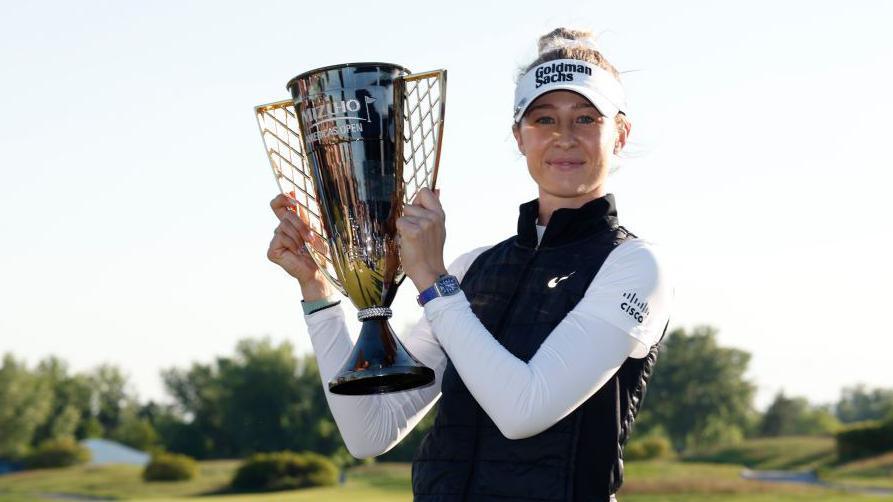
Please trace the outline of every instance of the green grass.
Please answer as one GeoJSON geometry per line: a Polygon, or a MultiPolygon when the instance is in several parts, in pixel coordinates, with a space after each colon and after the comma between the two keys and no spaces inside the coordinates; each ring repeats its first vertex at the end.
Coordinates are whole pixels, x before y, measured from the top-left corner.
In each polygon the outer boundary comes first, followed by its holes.
{"type": "Polygon", "coordinates": [[[784,437],[748,440],[738,445],[719,448],[687,456],[685,460],[740,465],[755,469],[772,470],[817,470],[823,480],[838,484],[852,486],[893,488],[893,452],[870,458],[835,466],[836,459],[834,438],[810,437],[784,437]]]}
{"type": "MultiPolygon", "coordinates": [[[[411,500],[410,471],[409,464],[394,464],[384,463],[361,466],[351,469],[346,486],[341,486],[262,494],[238,495],[206,495],[225,487],[238,463],[234,461],[200,462],[201,474],[197,479],[185,482],[165,483],[144,483],[140,477],[140,469],[131,467],[74,468],[26,472],[0,477],[0,502],[14,502],[41,500],[40,494],[62,493],[112,497],[150,502],[190,500],[196,502],[316,502],[362,500],[366,502],[398,502],[411,500]]],[[[704,502],[708,501],[753,502],[838,502],[858,500],[893,501],[893,497],[879,497],[841,493],[809,486],[770,484],[740,479],[741,466],[670,461],[627,462],[626,482],[619,495],[621,502],[704,502]]],[[[858,467],[852,465],[847,473],[860,472],[858,467]]]]}
{"type": "Polygon", "coordinates": [[[851,485],[893,488],[893,451],[885,454],[844,464],[833,469],[821,470],[822,478],[829,481],[851,485]]]}
{"type": "Polygon", "coordinates": [[[0,501],[6,502],[2,497],[11,495],[36,497],[40,494],[73,494],[116,499],[138,497],[174,497],[205,494],[219,489],[227,484],[239,462],[235,461],[208,461],[199,463],[199,474],[196,479],[185,482],[160,482],[146,483],[141,479],[142,469],[134,466],[81,466],[68,468],[27,471],[0,477],[0,501]]]}
{"type": "Polygon", "coordinates": [[[624,496],[649,496],[641,500],[661,500],[655,497],[677,495],[743,496],[761,497],[768,494],[777,497],[783,496],[792,500],[799,500],[799,496],[809,499],[829,495],[829,490],[805,485],[769,483],[742,479],[740,474],[743,467],[732,465],[686,462],[660,461],[648,461],[627,463],[625,475],[626,480],[620,494],[624,496]]]}
{"type": "Polygon", "coordinates": [[[352,469],[345,486],[262,494],[207,496],[225,491],[239,461],[208,461],[199,463],[200,473],[196,479],[182,482],[160,482],[146,483],[141,479],[141,468],[130,466],[78,467],[28,471],[0,477],[0,502],[46,500],[42,495],[63,494],[159,502],[165,500],[191,500],[231,502],[268,501],[285,501],[362,500],[372,502],[411,500],[410,473],[408,464],[373,464],[352,469]]]}
{"type": "Polygon", "coordinates": [[[688,455],[684,459],[692,461],[742,465],[753,469],[770,470],[812,470],[831,465],[836,459],[834,439],[830,437],[779,437],[747,440],[737,445],[716,448],[688,455]]]}
{"type": "MultiPolygon", "coordinates": [[[[408,502],[412,501],[410,464],[394,463],[380,463],[355,467],[350,470],[347,483],[343,486],[307,489],[294,491],[262,494],[223,495],[215,497],[212,502],[314,502],[360,500],[364,502],[408,502]]],[[[186,498],[165,500],[190,500],[198,502],[209,502],[207,497],[186,498]]],[[[158,498],[151,502],[162,502],[158,498]]]]}
{"type": "Polygon", "coordinates": [[[727,494],[683,494],[661,495],[628,495],[618,496],[619,502],[842,502],[863,501],[867,502],[871,500],[878,501],[887,501],[892,499],[887,498],[841,493],[807,494],[779,494],[775,493],[753,494],[727,494]]]}

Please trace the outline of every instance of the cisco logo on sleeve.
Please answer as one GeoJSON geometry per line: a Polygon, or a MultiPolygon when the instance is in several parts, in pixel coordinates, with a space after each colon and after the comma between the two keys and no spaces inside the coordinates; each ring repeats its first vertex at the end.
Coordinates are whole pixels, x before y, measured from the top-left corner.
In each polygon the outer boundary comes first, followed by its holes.
{"type": "Polygon", "coordinates": [[[623,299],[620,305],[620,309],[636,320],[640,324],[645,320],[650,312],[648,305],[648,303],[638,298],[636,292],[627,292],[623,294],[623,299]]]}

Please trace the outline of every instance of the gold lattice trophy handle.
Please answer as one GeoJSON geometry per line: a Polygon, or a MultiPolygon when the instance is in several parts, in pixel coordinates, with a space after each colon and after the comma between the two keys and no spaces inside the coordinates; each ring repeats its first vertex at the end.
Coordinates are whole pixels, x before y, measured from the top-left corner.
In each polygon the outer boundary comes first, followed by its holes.
{"type": "Polygon", "coordinates": [[[403,144],[397,147],[404,162],[403,177],[405,191],[404,202],[410,203],[421,188],[435,189],[440,158],[443,133],[446,96],[446,83],[447,71],[442,69],[428,72],[407,75],[399,78],[395,83],[396,101],[402,104],[402,118],[396,122],[401,129],[398,136],[403,138],[403,144]]]}
{"type": "Polygon", "coordinates": [[[346,291],[334,270],[332,257],[328,250],[328,237],[321,218],[321,213],[315,190],[293,101],[285,100],[261,105],[255,107],[255,113],[265,149],[280,191],[295,204],[297,213],[309,227],[313,236],[310,242],[305,242],[305,249],[327,279],[341,292],[346,295],[346,291]]]}

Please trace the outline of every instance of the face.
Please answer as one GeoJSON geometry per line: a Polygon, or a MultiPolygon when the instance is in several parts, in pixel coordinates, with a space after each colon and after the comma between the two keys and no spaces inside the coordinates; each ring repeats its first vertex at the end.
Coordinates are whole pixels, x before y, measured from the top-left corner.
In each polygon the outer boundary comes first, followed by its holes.
{"type": "Polygon", "coordinates": [[[627,131],[618,129],[614,119],[604,117],[585,97],[570,91],[560,90],[544,94],[536,99],[527,110],[520,123],[512,129],[520,151],[526,158],[529,172],[539,187],[540,197],[556,198],[569,203],[584,202],[603,196],[605,192],[604,186],[614,153],[618,153],[624,145],[627,131]]]}

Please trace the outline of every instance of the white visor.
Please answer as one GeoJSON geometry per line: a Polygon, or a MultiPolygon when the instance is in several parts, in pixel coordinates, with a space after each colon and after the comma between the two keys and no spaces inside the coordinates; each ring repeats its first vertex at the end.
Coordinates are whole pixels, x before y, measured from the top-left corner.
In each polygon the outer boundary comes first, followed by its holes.
{"type": "Polygon", "coordinates": [[[531,103],[542,94],[556,90],[569,90],[577,93],[588,99],[605,117],[613,117],[626,110],[626,99],[623,87],[613,74],[602,68],[584,61],[569,59],[562,59],[545,62],[533,68],[523,75],[516,86],[514,104],[514,122],[518,123],[531,103]]]}

